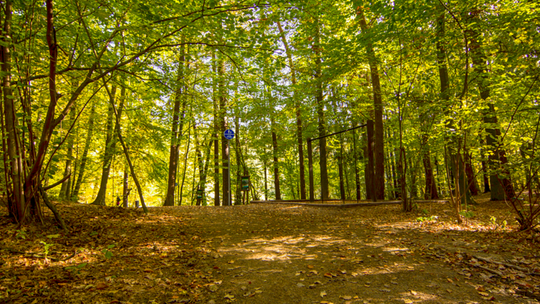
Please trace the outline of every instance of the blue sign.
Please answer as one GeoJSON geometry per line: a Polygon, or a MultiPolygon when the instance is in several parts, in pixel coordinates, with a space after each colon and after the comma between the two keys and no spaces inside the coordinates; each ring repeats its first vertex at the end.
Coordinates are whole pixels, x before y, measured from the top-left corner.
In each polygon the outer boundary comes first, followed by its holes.
{"type": "Polygon", "coordinates": [[[224,137],[229,140],[234,138],[234,131],[232,129],[228,129],[224,131],[224,137]]]}

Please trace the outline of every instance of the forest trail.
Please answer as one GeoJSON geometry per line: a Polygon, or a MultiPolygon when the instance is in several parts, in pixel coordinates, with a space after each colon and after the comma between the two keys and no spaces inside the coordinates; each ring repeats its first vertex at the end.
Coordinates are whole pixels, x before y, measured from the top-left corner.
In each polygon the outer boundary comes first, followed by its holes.
{"type": "MultiPolygon", "coordinates": [[[[403,213],[400,205],[341,209],[298,206],[256,205],[225,207],[172,207],[150,208],[150,215],[143,215],[140,210],[59,203],[59,208],[74,232],[66,236],[53,225],[52,219],[40,230],[32,228],[22,231],[2,217],[0,251],[0,302],[15,303],[485,303],[537,303],[539,281],[537,246],[527,241],[526,236],[500,227],[503,219],[510,216],[504,203],[480,203],[476,216],[468,225],[454,226],[449,206],[442,204],[423,204],[417,213],[403,213]]],[[[2,207],[0,214],[5,216],[6,210],[2,207]]]]}

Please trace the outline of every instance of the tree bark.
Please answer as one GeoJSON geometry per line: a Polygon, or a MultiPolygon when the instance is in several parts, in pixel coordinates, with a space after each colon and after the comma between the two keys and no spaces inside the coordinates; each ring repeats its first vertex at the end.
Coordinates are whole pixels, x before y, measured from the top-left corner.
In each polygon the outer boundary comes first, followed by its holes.
{"type": "Polygon", "coordinates": [[[129,204],[128,197],[129,199],[129,194],[131,189],[129,187],[129,166],[126,164],[124,168],[123,181],[122,205],[124,208],[128,208],[129,204]]]}
{"type": "MultiPolygon", "coordinates": [[[[297,96],[296,89],[293,92],[293,100],[295,108],[297,129],[298,153],[299,167],[300,189],[300,195],[301,199],[306,199],[305,171],[304,157],[303,146],[302,119],[301,112],[301,104],[297,96]]],[[[291,82],[294,88],[296,84],[295,70],[292,58],[292,54],[287,42],[284,32],[279,21],[277,23],[281,38],[283,42],[288,59],[289,63],[289,67],[291,76],[291,82]]]]}
{"type": "MultiPolygon", "coordinates": [[[[315,81],[316,85],[315,96],[317,107],[319,137],[325,136],[325,122],[324,111],[323,92],[322,69],[321,47],[320,38],[320,28],[318,15],[315,18],[315,39],[313,47],[315,55],[315,81]]],[[[329,197],[329,187],[328,180],[327,161],[326,138],[320,138],[319,141],[320,158],[321,190],[321,199],[326,201],[329,197]]]]}
{"type": "Polygon", "coordinates": [[[1,68],[2,74],[2,88],[4,108],[5,126],[7,138],[7,151],[9,168],[4,169],[10,172],[11,184],[11,189],[7,186],[10,182],[6,179],[6,186],[8,193],[8,204],[10,212],[16,221],[22,221],[26,218],[25,209],[26,205],[23,193],[23,169],[21,157],[19,152],[20,148],[16,128],[17,124],[17,118],[15,114],[15,109],[11,85],[11,43],[12,3],[10,0],[6,0],[5,5],[3,30],[1,38],[3,43],[1,46],[2,63],[1,68]]]}
{"type": "Polygon", "coordinates": [[[92,106],[90,113],[89,118],[87,125],[87,134],[84,148],[83,153],[81,157],[80,166],[79,165],[78,175],[72,196],[73,198],[78,199],[78,195],[83,181],[85,172],[86,164],[88,160],[88,154],[92,140],[95,116],[95,110],[96,104],[95,106],[95,102],[92,106]]]}
{"type": "Polygon", "coordinates": [[[468,182],[469,192],[470,190],[471,194],[475,196],[479,194],[478,186],[471,161],[471,157],[470,153],[466,150],[464,150],[464,156],[465,170],[468,182]]]}
{"type": "Polygon", "coordinates": [[[177,76],[175,97],[173,109],[173,114],[171,134],[171,141],[169,157],[169,168],[168,175],[167,192],[164,204],[164,206],[174,206],[174,195],[177,184],[177,177],[176,177],[179,159],[180,136],[182,136],[183,118],[183,113],[185,110],[186,102],[186,98],[183,93],[184,83],[184,77],[185,47],[183,44],[180,48],[180,53],[178,63],[178,67],[177,76]],[[182,104],[182,117],[180,117],[180,107],[182,104]]]}
{"type": "MultiPolygon", "coordinates": [[[[71,132],[67,141],[67,156],[64,173],[64,176],[71,175],[72,171],[74,138],[76,136],[71,132]]],[[[71,200],[71,187],[72,183],[75,179],[74,175],[72,179],[71,176],[62,184],[59,197],[64,200],[71,200]]],[[[70,113],[69,125],[74,124],[76,117],[76,108],[75,106],[71,108],[70,113]]],[[[74,85],[76,87],[79,85],[75,82],[74,85]]]]}
{"type": "Polygon", "coordinates": [[[241,145],[239,136],[240,134],[240,119],[238,113],[235,116],[235,132],[236,130],[235,139],[235,147],[236,169],[236,178],[235,205],[240,205],[242,201],[241,180],[241,175],[242,177],[241,170],[242,169],[241,162],[241,145]]]}
{"type": "Polygon", "coordinates": [[[277,140],[277,136],[274,129],[275,127],[275,123],[273,117],[271,117],[271,125],[272,133],[271,131],[272,136],[273,158],[274,178],[275,194],[275,199],[277,200],[281,200],[280,178],[279,173],[278,151],[277,140]]]}
{"type": "Polygon", "coordinates": [[[363,9],[359,6],[358,12],[361,29],[368,40],[366,47],[370,68],[371,79],[373,88],[374,114],[374,178],[373,188],[375,197],[378,199],[384,200],[385,189],[384,170],[384,140],[383,117],[383,110],[381,88],[376,55],[372,43],[369,39],[369,29],[364,14],[363,9]]]}
{"type": "Polygon", "coordinates": [[[218,96],[217,81],[218,83],[217,75],[218,71],[216,58],[214,49],[212,52],[212,64],[214,73],[213,82],[213,104],[214,106],[213,111],[214,115],[213,119],[214,123],[214,205],[219,207],[220,203],[220,193],[219,170],[220,166],[219,159],[219,149],[220,127],[219,123],[220,111],[218,101],[218,96]]]}
{"type": "Polygon", "coordinates": [[[228,141],[224,136],[224,132],[227,128],[226,119],[226,114],[227,100],[225,84],[225,64],[224,59],[222,54],[218,61],[218,81],[219,103],[219,112],[220,130],[219,134],[221,138],[222,154],[222,185],[223,205],[230,206],[231,204],[231,195],[229,192],[230,187],[229,172],[229,163],[230,153],[229,148],[228,141]]]}
{"type": "Polygon", "coordinates": [[[365,165],[365,172],[366,194],[366,200],[376,200],[374,185],[375,174],[374,169],[374,158],[373,151],[374,141],[373,143],[374,132],[373,121],[368,119],[366,129],[367,136],[366,153],[367,162],[365,165]]]}
{"type": "MultiPolygon", "coordinates": [[[[91,203],[94,205],[105,205],[106,191],[111,167],[116,145],[116,134],[112,132],[120,127],[114,123],[114,116],[113,105],[115,102],[116,92],[117,88],[116,85],[112,85],[111,91],[109,93],[110,101],[107,118],[107,126],[105,148],[103,156],[103,162],[101,178],[100,182],[100,186],[96,199],[91,203]]],[[[123,98],[120,99],[119,113],[121,116],[121,111],[123,107],[123,98]]]]}
{"type": "Polygon", "coordinates": [[[434,177],[433,170],[431,163],[431,159],[429,149],[428,139],[428,135],[424,133],[422,136],[422,159],[424,167],[425,179],[426,184],[425,185],[425,190],[424,197],[426,200],[435,199],[439,199],[439,197],[436,182],[434,177]]]}

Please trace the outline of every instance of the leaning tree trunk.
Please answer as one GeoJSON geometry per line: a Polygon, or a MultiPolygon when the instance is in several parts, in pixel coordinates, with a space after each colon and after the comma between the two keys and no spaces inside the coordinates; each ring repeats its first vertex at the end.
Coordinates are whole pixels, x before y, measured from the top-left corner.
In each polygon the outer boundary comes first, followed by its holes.
{"type": "MultiPolygon", "coordinates": [[[[100,186],[96,199],[91,203],[94,205],[105,205],[106,192],[110,171],[115,150],[116,142],[116,134],[112,132],[118,127],[114,122],[114,113],[112,104],[115,102],[116,91],[117,89],[116,85],[112,85],[111,91],[109,92],[110,102],[108,110],[107,121],[107,126],[105,148],[103,156],[103,160],[102,171],[100,182],[100,186]]],[[[122,105],[123,100],[121,98],[121,104],[118,111],[121,111],[123,104],[122,105]]]]}

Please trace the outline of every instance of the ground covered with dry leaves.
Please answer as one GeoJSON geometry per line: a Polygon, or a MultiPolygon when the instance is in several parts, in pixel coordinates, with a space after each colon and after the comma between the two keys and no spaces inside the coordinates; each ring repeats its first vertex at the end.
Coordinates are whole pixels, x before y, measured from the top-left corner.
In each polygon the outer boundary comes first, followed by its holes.
{"type": "Polygon", "coordinates": [[[71,229],[69,235],[58,229],[51,215],[47,214],[46,223],[19,228],[8,221],[6,208],[0,206],[0,302],[13,303],[489,303],[536,303],[540,296],[540,256],[535,232],[516,232],[510,208],[502,202],[489,202],[485,199],[480,201],[467,224],[456,225],[449,205],[439,203],[419,204],[414,213],[403,213],[399,205],[344,208],[266,204],[226,207],[174,207],[152,208],[147,216],[140,210],[61,203],[56,205],[71,229]]]}

